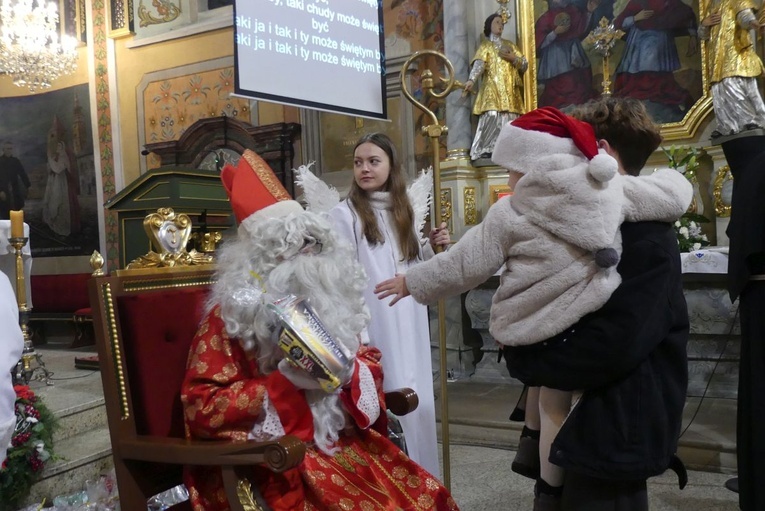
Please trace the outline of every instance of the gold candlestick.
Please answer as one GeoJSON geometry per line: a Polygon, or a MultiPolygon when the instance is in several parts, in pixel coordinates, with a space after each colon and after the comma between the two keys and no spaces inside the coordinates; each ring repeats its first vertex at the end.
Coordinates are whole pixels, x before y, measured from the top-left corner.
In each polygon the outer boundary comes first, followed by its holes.
{"type": "Polygon", "coordinates": [[[592,45],[594,50],[603,57],[603,74],[602,87],[603,87],[602,96],[611,96],[611,85],[609,63],[609,59],[611,51],[617,39],[621,38],[626,34],[621,30],[615,28],[612,22],[610,24],[607,18],[603,17],[596,28],[591,31],[582,43],[592,45]]]}
{"type": "Polygon", "coordinates": [[[21,360],[17,363],[14,378],[15,383],[22,383],[27,384],[33,379],[44,382],[48,385],[54,384],[49,378],[54,374],[46,368],[41,356],[34,349],[28,325],[30,309],[27,304],[26,288],[22,254],[22,250],[28,241],[28,237],[10,237],[9,244],[14,247],[15,253],[16,279],[16,294],[19,313],[19,322],[24,341],[24,346],[21,360]]]}

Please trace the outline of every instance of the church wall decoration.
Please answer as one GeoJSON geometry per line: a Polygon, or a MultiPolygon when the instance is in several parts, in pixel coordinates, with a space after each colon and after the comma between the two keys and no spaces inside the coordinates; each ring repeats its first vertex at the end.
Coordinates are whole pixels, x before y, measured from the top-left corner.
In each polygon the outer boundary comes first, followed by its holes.
{"type": "Polygon", "coordinates": [[[134,23],[133,0],[106,0],[108,24],[108,36],[111,38],[119,38],[133,35],[134,31],[134,23]]]}
{"type": "MultiPolygon", "coordinates": [[[[92,7],[93,21],[92,25],[94,46],[94,67],[97,71],[95,81],[97,112],[97,130],[98,149],[103,195],[100,203],[105,203],[116,194],[116,185],[114,169],[114,154],[110,94],[108,50],[107,35],[109,30],[107,8],[105,2],[110,0],[93,0],[92,7]]],[[[119,254],[119,238],[116,212],[104,210],[106,257],[109,269],[118,268],[119,254]]]]}
{"type": "Polygon", "coordinates": [[[204,118],[227,116],[250,122],[251,114],[249,100],[231,96],[234,90],[234,70],[232,66],[216,69],[185,74],[148,83],[145,89],[141,92],[144,116],[143,122],[144,140],[148,143],[176,140],[197,120],[204,118]]]}
{"type": "Polygon", "coordinates": [[[3,119],[0,135],[3,145],[11,143],[13,156],[19,159],[30,181],[23,207],[26,221],[30,226],[30,245],[33,257],[51,257],[88,255],[99,248],[98,209],[101,203],[96,190],[96,178],[88,83],[29,96],[0,98],[0,115],[3,119]]]}
{"type": "Polygon", "coordinates": [[[661,125],[665,141],[692,137],[701,123],[712,111],[708,79],[706,44],[694,35],[700,22],[699,13],[704,11],[708,0],[670,0],[656,3],[652,17],[642,22],[642,32],[625,24],[622,19],[642,9],[651,9],[652,4],[641,8],[638,0],[601,0],[589,16],[587,0],[521,0],[518,4],[517,19],[520,44],[529,61],[529,68],[524,78],[528,110],[540,106],[555,106],[566,111],[594,97],[600,96],[603,70],[602,57],[582,41],[604,17],[626,33],[614,46],[609,65],[613,95],[631,97],[642,100],[654,120],[661,125]],[[665,20],[670,14],[675,24],[671,29],[659,30],[650,20],[665,20]],[[648,72],[641,63],[660,60],[674,63],[648,72]],[[560,33],[551,43],[545,37],[557,28],[560,33]],[[655,44],[657,38],[666,44],[655,44]],[[652,37],[653,44],[645,44],[652,37]]]}

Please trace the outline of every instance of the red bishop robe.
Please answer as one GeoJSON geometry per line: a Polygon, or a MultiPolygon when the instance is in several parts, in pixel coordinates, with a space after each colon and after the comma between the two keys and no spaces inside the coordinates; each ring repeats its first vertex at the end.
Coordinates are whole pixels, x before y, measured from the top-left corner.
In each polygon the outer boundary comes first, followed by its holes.
{"type": "MultiPolygon", "coordinates": [[[[219,308],[215,307],[203,320],[191,348],[182,394],[187,436],[193,438],[244,441],[263,412],[266,400],[276,411],[286,434],[296,435],[308,444],[305,458],[298,467],[278,475],[264,468],[258,469],[259,490],[274,511],[373,510],[458,510],[454,500],[438,480],[412,461],[383,435],[386,429],[380,353],[376,348],[360,347],[352,382],[342,390],[341,400],[355,423],[351,431],[340,435],[337,454],[330,456],[313,447],[313,420],[303,391],[295,387],[277,370],[265,376],[259,372],[255,353],[246,353],[239,342],[228,338],[219,308]],[[373,376],[381,409],[380,418],[371,426],[369,414],[361,402],[360,364],[364,364],[373,376]]],[[[229,509],[219,469],[207,467],[189,467],[184,476],[194,511],[224,511],[229,509]]]]}

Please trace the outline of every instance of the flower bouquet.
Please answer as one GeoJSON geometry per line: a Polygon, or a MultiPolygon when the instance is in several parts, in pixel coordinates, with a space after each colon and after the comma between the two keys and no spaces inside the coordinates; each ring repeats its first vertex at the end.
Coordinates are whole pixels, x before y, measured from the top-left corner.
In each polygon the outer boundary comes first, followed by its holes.
{"type": "Polygon", "coordinates": [[[661,147],[669,161],[669,167],[683,174],[689,181],[694,182],[696,179],[696,172],[700,165],[698,161],[701,154],[699,150],[695,147],[679,148],[673,145],[668,149],[661,147]]]}
{"type": "Polygon", "coordinates": [[[686,213],[680,219],[676,221],[674,225],[676,232],[680,252],[689,252],[698,250],[705,246],[710,245],[706,235],[702,233],[701,228],[699,224],[709,222],[707,218],[701,215],[690,213],[686,213]]]}
{"type": "Polygon", "coordinates": [[[0,511],[11,511],[18,508],[21,502],[29,493],[32,486],[48,461],[55,459],[53,452],[53,432],[57,425],[56,418],[28,386],[18,385],[13,387],[16,392],[15,408],[16,412],[16,425],[7,456],[0,469],[0,511]]]}

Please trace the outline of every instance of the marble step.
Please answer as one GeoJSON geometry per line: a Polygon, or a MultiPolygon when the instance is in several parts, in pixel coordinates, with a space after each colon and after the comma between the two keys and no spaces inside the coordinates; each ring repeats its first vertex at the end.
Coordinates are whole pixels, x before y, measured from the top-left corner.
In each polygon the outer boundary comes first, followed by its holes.
{"type": "Polygon", "coordinates": [[[107,419],[103,396],[84,403],[75,405],[62,410],[58,410],[54,412],[58,419],[58,427],[54,434],[54,441],[56,446],[73,437],[93,430],[107,428],[107,419]]]}
{"type": "Polygon", "coordinates": [[[59,459],[47,465],[42,473],[39,481],[34,484],[29,495],[24,502],[25,506],[42,502],[44,499],[48,506],[56,496],[73,494],[84,489],[86,481],[96,481],[100,475],[109,471],[113,466],[111,446],[108,428],[103,426],[75,434],[55,444],[56,453],[59,459]]]}
{"type": "Polygon", "coordinates": [[[51,505],[53,497],[70,494],[83,490],[87,480],[96,480],[101,474],[109,471],[113,465],[100,372],[92,370],[83,370],[74,368],[74,358],[87,353],[82,350],[69,350],[52,343],[47,348],[37,348],[47,368],[53,373],[51,378],[53,385],[46,385],[38,381],[32,381],[29,385],[58,419],[59,427],[54,434],[54,450],[59,459],[47,464],[38,481],[25,501],[27,505],[40,503],[45,498],[47,505],[51,505]]]}

